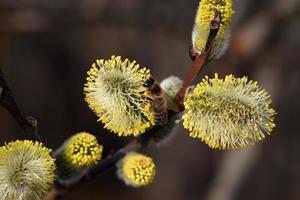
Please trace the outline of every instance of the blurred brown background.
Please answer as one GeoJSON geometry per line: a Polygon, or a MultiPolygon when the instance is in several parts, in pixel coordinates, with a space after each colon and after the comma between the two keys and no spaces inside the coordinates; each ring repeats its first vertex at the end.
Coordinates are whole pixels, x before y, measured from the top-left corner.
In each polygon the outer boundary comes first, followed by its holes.
{"type": "MultiPolygon", "coordinates": [[[[84,101],[82,92],[87,70],[97,58],[108,58],[113,54],[134,59],[143,66],[147,66],[152,70],[152,74],[160,80],[170,75],[175,75],[184,78],[192,63],[188,55],[188,49],[192,27],[198,1],[173,0],[17,0],[0,0],[0,65],[22,111],[37,118],[41,137],[47,147],[56,148],[70,135],[83,130],[88,131],[96,135],[105,147],[105,155],[127,143],[133,138],[118,138],[103,129],[101,124],[96,122],[96,117],[88,108],[84,101]]],[[[232,151],[222,152],[210,149],[198,140],[188,137],[187,131],[180,127],[176,135],[169,143],[160,147],[151,146],[144,152],[153,157],[157,164],[157,177],[152,185],[139,189],[128,188],[115,178],[114,170],[68,192],[63,199],[72,200],[95,199],[112,200],[142,199],[147,200],[194,200],[198,199],[211,200],[263,200],[300,199],[300,136],[299,132],[300,102],[300,4],[299,0],[246,0],[234,2],[235,12],[232,29],[232,38],[228,52],[220,59],[211,63],[202,73],[211,75],[216,72],[223,75],[232,73],[237,76],[246,75],[256,80],[273,95],[273,105],[278,113],[276,120],[277,126],[273,134],[260,144],[242,151],[232,151]]],[[[0,120],[1,144],[19,138],[22,133],[6,109],[0,108],[0,120]]]]}

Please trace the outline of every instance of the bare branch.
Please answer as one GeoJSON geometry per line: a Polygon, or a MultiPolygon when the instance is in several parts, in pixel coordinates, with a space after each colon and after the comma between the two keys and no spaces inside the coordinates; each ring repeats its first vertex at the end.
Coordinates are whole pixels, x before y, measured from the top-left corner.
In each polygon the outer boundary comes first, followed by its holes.
{"type": "Polygon", "coordinates": [[[35,118],[31,117],[25,117],[21,112],[13,96],[12,92],[9,88],[4,77],[4,75],[1,69],[0,70],[0,87],[1,89],[0,104],[8,110],[14,118],[25,134],[26,132],[26,138],[39,141],[40,139],[37,133],[37,121],[35,118]]]}

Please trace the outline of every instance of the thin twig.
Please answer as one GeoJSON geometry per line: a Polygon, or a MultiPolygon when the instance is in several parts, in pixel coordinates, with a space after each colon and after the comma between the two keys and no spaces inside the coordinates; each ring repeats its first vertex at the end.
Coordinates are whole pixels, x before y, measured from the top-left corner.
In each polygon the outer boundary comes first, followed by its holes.
{"type": "MultiPolygon", "coordinates": [[[[137,138],[124,147],[120,149],[111,155],[108,156],[97,164],[86,169],[80,173],[68,179],[64,180],[58,178],[56,181],[54,186],[49,194],[46,198],[46,200],[51,200],[55,199],[57,200],[61,198],[67,190],[69,190],[76,186],[77,186],[93,178],[97,175],[104,173],[110,169],[112,169],[118,161],[122,159],[128,152],[140,150],[144,148],[155,138],[155,134],[159,133],[162,130],[166,131],[165,127],[169,125],[174,124],[177,119],[181,117],[182,113],[176,113],[178,114],[173,113],[174,115],[168,122],[165,126],[160,126],[155,127],[149,131],[141,135],[137,138]]],[[[54,155],[60,154],[55,152],[54,155]]]]}
{"type": "MultiPolygon", "coordinates": [[[[158,126],[139,136],[138,138],[134,140],[124,147],[120,149],[111,155],[108,156],[97,164],[86,169],[81,173],[66,180],[57,180],[56,185],[57,188],[63,188],[61,189],[67,188],[69,189],[81,183],[94,177],[99,174],[104,172],[112,167],[128,153],[128,152],[141,150],[141,149],[145,147],[154,139],[156,133],[157,134],[162,128],[163,130],[165,126],[158,126]]],[[[178,113],[168,123],[169,124],[173,124],[181,115],[181,113],[178,113]]]]}
{"type": "Polygon", "coordinates": [[[215,16],[212,22],[211,23],[210,27],[210,31],[205,47],[205,53],[209,55],[205,57],[205,59],[204,64],[205,64],[211,61],[212,59],[210,55],[213,47],[213,42],[215,39],[219,30],[221,22],[221,12],[217,10],[215,12],[215,16]]]}
{"type": "Polygon", "coordinates": [[[26,138],[29,139],[36,140],[40,141],[37,130],[37,121],[35,118],[31,117],[25,117],[21,112],[13,96],[12,92],[9,88],[4,77],[4,75],[1,69],[0,70],[0,89],[1,87],[0,105],[1,105],[7,109],[21,128],[26,134],[26,138]]]}
{"type": "Polygon", "coordinates": [[[176,102],[180,110],[180,111],[184,110],[183,102],[188,88],[192,85],[195,80],[199,75],[204,66],[210,61],[210,55],[213,47],[213,43],[219,29],[221,21],[221,14],[220,12],[216,10],[215,12],[215,16],[210,26],[210,32],[204,49],[200,54],[196,55],[196,58],[192,68],[185,80],[183,85],[179,91],[176,97],[176,102]]]}
{"type": "Polygon", "coordinates": [[[203,52],[197,56],[192,68],[185,80],[183,85],[179,91],[176,97],[176,102],[178,106],[181,111],[184,109],[183,105],[183,101],[187,90],[189,86],[191,86],[201,69],[204,65],[205,56],[206,56],[205,52],[203,52]]]}

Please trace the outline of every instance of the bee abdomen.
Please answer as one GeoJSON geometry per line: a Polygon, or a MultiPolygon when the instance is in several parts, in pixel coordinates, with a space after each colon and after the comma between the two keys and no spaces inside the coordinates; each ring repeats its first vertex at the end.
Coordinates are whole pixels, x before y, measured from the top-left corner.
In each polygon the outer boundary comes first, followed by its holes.
{"type": "Polygon", "coordinates": [[[166,102],[164,98],[160,98],[158,101],[158,99],[154,102],[153,103],[153,110],[154,120],[155,124],[159,125],[163,125],[167,123],[168,119],[168,114],[166,102]]]}

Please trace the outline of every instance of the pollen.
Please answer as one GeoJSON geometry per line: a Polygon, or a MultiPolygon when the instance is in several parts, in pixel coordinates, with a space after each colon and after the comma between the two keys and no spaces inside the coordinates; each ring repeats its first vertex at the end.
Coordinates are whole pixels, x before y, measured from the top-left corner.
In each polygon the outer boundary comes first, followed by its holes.
{"type": "Polygon", "coordinates": [[[153,115],[150,108],[151,107],[151,103],[140,95],[143,90],[143,84],[150,76],[150,70],[141,67],[134,61],[129,61],[128,59],[122,60],[120,56],[113,56],[108,60],[98,60],[93,64],[91,69],[88,72],[87,82],[84,87],[85,99],[89,106],[96,114],[101,122],[105,124],[104,127],[120,136],[129,136],[133,135],[136,136],[146,131],[150,127],[155,124],[153,119],[153,115]]]}
{"type": "Polygon", "coordinates": [[[144,155],[133,152],[131,152],[126,155],[118,164],[118,175],[120,179],[124,181],[127,185],[134,187],[146,186],[147,185],[153,182],[153,180],[155,176],[156,170],[155,165],[152,159],[153,158],[148,157],[144,155]]]}
{"type": "Polygon", "coordinates": [[[45,147],[40,143],[27,140],[22,141],[18,141],[12,142],[0,148],[0,200],[15,200],[19,199],[34,200],[41,200],[48,192],[54,181],[55,173],[55,166],[54,159],[50,156],[51,150],[45,147]]]}
{"type": "Polygon", "coordinates": [[[259,86],[257,82],[249,81],[247,77],[237,78],[231,75],[226,76],[225,79],[219,79],[217,73],[214,78],[210,79],[206,76],[187,97],[184,103],[186,111],[182,118],[184,127],[189,130],[191,137],[198,138],[205,142],[210,148],[225,149],[237,149],[252,145],[264,139],[265,135],[269,135],[275,126],[274,119],[276,112],[271,106],[271,97],[263,88],[259,86]]]}
{"type": "Polygon", "coordinates": [[[63,158],[63,160],[68,168],[77,170],[78,169],[82,169],[90,166],[95,164],[101,159],[102,155],[103,148],[102,146],[98,144],[96,137],[86,132],[80,132],[73,136],[68,140],[64,146],[64,149],[62,154],[63,158]]]}
{"type": "Polygon", "coordinates": [[[221,21],[219,29],[213,44],[210,56],[210,59],[217,58],[221,56],[224,52],[228,46],[229,34],[229,26],[231,22],[232,16],[234,12],[232,6],[232,0],[201,0],[196,14],[195,22],[192,34],[192,43],[193,47],[199,55],[205,47],[207,42],[210,30],[210,26],[215,16],[216,11],[219,11],[221,14],[221,21]]]}

